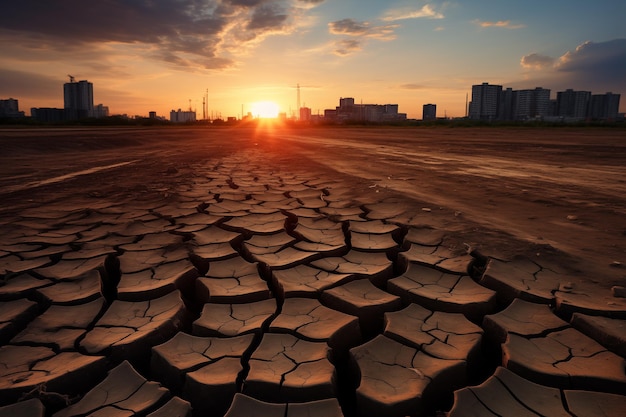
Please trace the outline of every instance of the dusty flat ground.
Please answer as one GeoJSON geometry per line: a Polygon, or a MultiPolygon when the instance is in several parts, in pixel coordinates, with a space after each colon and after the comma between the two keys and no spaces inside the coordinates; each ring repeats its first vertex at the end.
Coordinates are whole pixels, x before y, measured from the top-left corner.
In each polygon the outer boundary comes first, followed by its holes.
{"type": "Polygon", "coordinates": [[[393,416],[519,415],[533,409],[537,415],[621,415],[626,403],[626,390],[626,296],[613,288],[626,285],[626,131],[617,129],[527,128],[284,128],[268,124],[255,127],[229,127],[0,129],[0,414],[71,416],[126,411],[133,415],[237,416],[253,409],[263,415],[299,415],[348,417],[393,416]]]}
{"type": "Polygon", "coordinates": [[[258,128],[205,128],[142,129],[134,128],[0,130],[0,196],[3,200],[0,214],[38,205],[60,202],[79,208],[85,200],[127,200],[155,193],[174,199],[176,186],[192,178],[194,164],[216,161],[223,157],[252,150],[263,154],[269,167],[312,174],[322,172],[351,182],[356,197],[365,202],[397,196],[399,204],[414,206],[416,216],[410,221],[455,232],[461,244],[467,244],[490,256],[507,260],[517,255],[550,258],[573,273],[607,288],[626,282],[626,132],[620,129],[574,128],[334,128],[284,129],[269,127],[258,128]]]}

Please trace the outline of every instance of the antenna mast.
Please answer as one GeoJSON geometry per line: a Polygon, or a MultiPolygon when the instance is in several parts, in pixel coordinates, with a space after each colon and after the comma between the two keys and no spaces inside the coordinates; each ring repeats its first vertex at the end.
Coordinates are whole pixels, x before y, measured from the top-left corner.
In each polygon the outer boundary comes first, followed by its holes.
{"type": "Polygon", "coordinates": [[[68,74],[69,80],[70,78],[70,83],[74,83],[75,81],[75,77],[71,75],[68,74]]]}
{"type": "Polygon", "coordinates": [[[205,96],[203,96],[203,108],[202,106],[203,115],[202,119],[205,120],[206,120],[206,107],[205,96]]]}

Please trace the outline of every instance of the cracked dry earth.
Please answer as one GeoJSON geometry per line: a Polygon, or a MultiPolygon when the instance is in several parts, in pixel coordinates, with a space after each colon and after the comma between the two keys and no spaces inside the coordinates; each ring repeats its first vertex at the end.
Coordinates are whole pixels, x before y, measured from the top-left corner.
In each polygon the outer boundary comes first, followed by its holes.
{"type": "Polygon", "coordinates": [[[125,199],[92,198],[70,208],[67,202],[32,206],[3,217],[0,251],[0,416],[279,416],[486,416],[623,416],[626,409],[626,302],[607,293],[592,301],[572,289],[567,272],[538,260],[493,258],[459,245],[452,232],[429,225],[420,210],[383,193],[363,200],[348,180],[312,170],[268,165],[267,151],[254,147],[190,163],[191,176],[177,182],[176,188],[125,199]]]}

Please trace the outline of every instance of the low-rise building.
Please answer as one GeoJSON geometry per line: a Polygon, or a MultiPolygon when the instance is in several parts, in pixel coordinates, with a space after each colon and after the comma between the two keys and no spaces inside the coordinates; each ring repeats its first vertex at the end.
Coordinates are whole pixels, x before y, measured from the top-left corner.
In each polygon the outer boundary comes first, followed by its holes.
{"type": "Polygon", "coordinates": [[[0,118],[21,118],[25,116],[24,112],[19,110],[19,104],[17,99],[10,98],[8,99],[0,99],[0,118]]]}
{"type": "Polygon", "coordinates": [[[179,109],[176,111],[171,109],[170,116],[170,121],[174,123],[179,123],[196,122],[196,111],[184,111],[179,109]]]}
{"type": "Polygon", "coordinates": [[[328,109],[324,111],[326,121],[333,121],[341,123],[350,122],[368,122],[372,123],[391,122],[406,120],[407,117],[405,113],[399,113],[397,104],[386,104],[382,105],[374,104],[355,104],[354,98],[340,98],[339,106],[334,110],[328,109]]]}

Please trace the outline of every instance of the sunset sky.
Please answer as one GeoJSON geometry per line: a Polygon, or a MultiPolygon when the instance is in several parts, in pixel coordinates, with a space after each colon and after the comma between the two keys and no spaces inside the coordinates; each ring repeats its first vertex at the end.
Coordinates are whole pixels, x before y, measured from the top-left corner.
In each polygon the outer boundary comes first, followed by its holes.
{"type": "Polygon", "coordinates": [[[458,0],[454,1],[292,0],[23,0],[4,2],[0,14],[0,98],[18,98],[20,109],[30,113],[30,107],[63,107],[63,84],[69,80],[68,75],[94,83],[94,101],[109,106],[110,114],[147,115],[150,110],[167,117],[171,109],[188,109],[190,104],[202,116],[202,98],[208,88],[208,108],[215,115],[239,117],[250,110],[252,101],[275,101],[286,114],[296,110],[296,84],[301,85],[301,104],[311,108],[313,113],[337,106],[340,97],[354,97],[356,101],[371,104],[394,103],[411,118],[421,118],[422,104],[437,103],[438,116],[464,116],[465,98],[472,85],[487,82],[517,89],[541,86],[555,92],[570,88],[600,93],[611,92],[622,94],[620,111],[626,111],[626,0],[458,0]]]}

